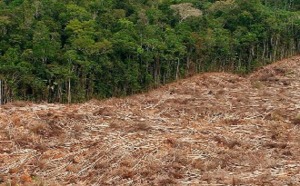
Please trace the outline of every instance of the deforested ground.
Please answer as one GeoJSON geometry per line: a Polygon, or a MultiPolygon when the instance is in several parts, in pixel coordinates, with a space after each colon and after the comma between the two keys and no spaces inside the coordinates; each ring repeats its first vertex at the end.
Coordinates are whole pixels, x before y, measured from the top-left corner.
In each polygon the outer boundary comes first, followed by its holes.
{"type": "Polygon", "coordinates": [[[64,105],[58,104],[36,104],[25,102],[17,102],[0,106],[0,185],[136,185],[141,186],[152,185],[156,186],[173,185],[300,185],[300,55],[265,67],[245,77],[226,73],[207,73],[182,80],[149,92],[124,98],[114,98],[102,101],[93,100],[83,104],[64,105]]]}

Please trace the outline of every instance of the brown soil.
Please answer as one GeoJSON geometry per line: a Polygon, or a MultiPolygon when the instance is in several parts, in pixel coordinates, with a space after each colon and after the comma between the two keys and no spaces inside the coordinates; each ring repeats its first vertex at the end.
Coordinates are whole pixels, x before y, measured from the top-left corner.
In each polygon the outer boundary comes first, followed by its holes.
{"type": "Polygon", "coordinates": [[[103,101],[93,100],[84,104],[65,105],[55,104],[38,104],[19,102],[5,105],[0,108],[0,185],[151,185],[155,186],[172,185],[300,185],[300,55],[265,67],[246,77],[224,73],[207,73],[173,83],[145,94],[136,95],[122,99],[115,98],[103,101]]]}

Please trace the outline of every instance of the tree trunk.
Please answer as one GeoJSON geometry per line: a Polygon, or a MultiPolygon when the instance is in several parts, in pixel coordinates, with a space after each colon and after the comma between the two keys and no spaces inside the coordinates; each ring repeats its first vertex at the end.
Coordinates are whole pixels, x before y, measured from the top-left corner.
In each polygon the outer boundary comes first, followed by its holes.
{"type": "Polygon", "coordinates": [[[71,81],[69,77],[68,82],[68,99],[67,97],[68,101],[68,104],[72,103],[71,102],[71,81]]]}
{"type": "Polygon", "coordinates": [[[180,64],[180,60],[179,57],[177,61],[176,74],[176,80],[178,80],[179,76],[179,68],[180,64]]]}
{"type": "Polygon", "coordinates": [[[0,80],[0,105],[2,105],[2,80],[0,80]]]}

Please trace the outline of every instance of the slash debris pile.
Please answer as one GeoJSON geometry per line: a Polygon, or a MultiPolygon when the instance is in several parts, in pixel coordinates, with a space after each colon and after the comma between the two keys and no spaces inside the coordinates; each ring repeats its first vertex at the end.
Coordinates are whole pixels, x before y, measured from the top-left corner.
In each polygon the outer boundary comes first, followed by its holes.
{"type": "Polygon", "coordinates": [[[5,105],[0,108],[0,185],[140,185],[155,185],[296,185],[300,185],[300,56],[265,67],[246,77],[223,73],[207,73],[173,83],[151,92],[122,99],[115,98],[103,101],[91,101],[84,104],[65,105],[53,104],[34,104],[21,102],[5,105]]]}

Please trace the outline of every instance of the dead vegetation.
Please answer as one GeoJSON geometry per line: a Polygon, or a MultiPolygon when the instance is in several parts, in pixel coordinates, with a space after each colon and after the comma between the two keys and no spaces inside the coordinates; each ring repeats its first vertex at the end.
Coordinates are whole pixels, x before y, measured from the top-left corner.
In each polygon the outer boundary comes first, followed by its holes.
{"type": "Polygon", "coordinates": [[[114,98],[103,101],[93,100],[84,104],[65,105],[55,104],[35,104],[24,102],[14,103],[0,107],[0,185],[142,185],[152,185],[156,186],[169,185],[299,185],[300,181],[300,115],[300,77],[300,57],[296,57],[265,67],[246,78],[224,73],[209,73],[182,80],[145,94],[136,95],[123,99],[114,98]]]}
{"type": "Polygon", "coordinates": [[[179,4],[173,5],[172,4],[170,8],[176,12],[177,13],[178,13],[181,18],[181,22],[182,21],[190,17],[199,17],[203,15],[202,11],[196,8],[194,8],[192,3],[181,3],[179,4]]]}

